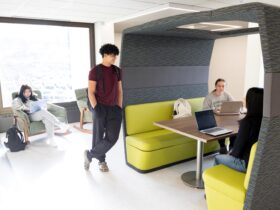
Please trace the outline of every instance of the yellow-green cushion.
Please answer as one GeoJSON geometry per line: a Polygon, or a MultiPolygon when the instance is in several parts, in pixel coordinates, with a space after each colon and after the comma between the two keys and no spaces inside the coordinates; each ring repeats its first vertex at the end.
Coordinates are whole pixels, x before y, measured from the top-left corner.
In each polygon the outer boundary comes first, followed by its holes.
{"type": "Polygon", "coordinates": [[[244,202],[245,198],[246,191],[244,187],[245,173],[239,172],[223,165],[217,165],[206,170],[203,174],[203,179],[205,183],[205,188],[210,188],[231,198],[232,199],[242,203],[244,202]]]}
{"type": "MultiPolygon", "coordinates": [[[[196,155],[196,148],[197,142],[193,140],[194,141],[185,141],[188,143],[179,144],[161,149],[156,150],[152,151],[143,151],[137,148],[126,143],[126,148],[127,162],[134,167],[139,170],[143,172],[170,164],[180,161],[195,157],[196,155]]],[[[208,153],[218,148],[218,144],[215,140],[215,142],[211,142],[205,145],[204,153],[208,153]]]]}
{"type": "Polygon", "coordinates": [[[192,110],[192,114],[194,114],[194,112],[201,111],[203,108],[203,104],[204,98],[202,97],[198,98],[187,99],[187,100],[191,106],[192,110]]]}
{"type": "Polygon", "coordinates": [[[255,143],[252,147],[250,152],[250,156],[248,165],[246,174],[244,184],[245,189],[247,190],[248,188],[250,178],[253,165],[253,164],[255,157],[257,147],[257,143],[255,143]]]}
{"type": "MultiPolygon", "coordinates": [[[[154,122],[162,121],[165,120],[172,119],[173,113],[173,105],[175,100],[171,101],[159,102],[134,105],[130,105],[125,108],[125,113],[126,127],[127,135],[131,135],[150,131],[159,130],[159,127],[153,125],[154,122]]],[[[192,108],[192,112],[198,111],[202,109],[202,105],[204,98],[196,98],[192,99],[187,99],[192,108]]]]}
{"type": "Polygon", "coordinates": [[[142,151],[152,151],[161,149],[187,143],[194,140],[175,133],[167,130],[155,130],[157,131],[146,132],[144,133],[127,136],[126,141],[127,144],[137,148],[142,151]]]}
{"type": "Polygon", "coordinates": [[[226,195],[219,192],[220,191],[213,190],[215,189],[205,187],[205,191],[207,199],[206,201],[207,203],[207,209],[210,210],[243,210],[244,204],[243,202],[237,201],[226,195]]]}

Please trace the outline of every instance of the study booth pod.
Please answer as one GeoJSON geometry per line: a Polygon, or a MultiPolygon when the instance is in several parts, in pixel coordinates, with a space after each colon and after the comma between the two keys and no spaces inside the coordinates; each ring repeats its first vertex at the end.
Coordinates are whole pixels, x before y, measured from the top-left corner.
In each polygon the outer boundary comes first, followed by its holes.
{"type": "MultiPolygon", "coordinates": [[[[278,177],[280,170],[280,146],[279,142],[280,136],[280,99],[278,91],[280,84],[280,35],[280,8],[260,3],[250,3],[209,11],[183,14],[154,21],[128,29],[123,32],[121,63],[123,71],[124,106],[124,141],[127,165],[141,172],[148,172],[180,162],[195,157],[196,144],[193,140],[186,137],[182,137],[154,126],[152,122],[172,119],[173,102],[178,98],[185,98],[190,102],[193,111],[201,110],[203,98],[208,92],[208,81],[209,67],[214,41],[220,38],[246,35],[256,33],[260,35],[265,72],[264,79],[264,114],[257,148],[254,160],[252,164],[252,170],[248,187],[241,192],[246,195],[240,208],[249,209],[280,209],[279,199],[280,181],[278,177]],[[206,30],[200,29],[194,24],[209,23],[224,23],[228,21],[251,22],[259,24],[253,28],[243,27],[232,30],[206,30]]],[[[217,142],[205,145],[205,154],[217,150],[217,142]]],[[[207,180],[204,185],[207,187],[207,180]]]]}

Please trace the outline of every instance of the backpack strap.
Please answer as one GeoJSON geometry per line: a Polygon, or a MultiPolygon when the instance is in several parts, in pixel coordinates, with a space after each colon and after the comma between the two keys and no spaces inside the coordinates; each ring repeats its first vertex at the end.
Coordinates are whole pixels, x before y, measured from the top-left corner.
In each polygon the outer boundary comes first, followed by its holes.
{"type": "Polygon", "coordinates": [[[19,132],[21,140],[24,142],[24,138],[22,132],[16,127],[18,126],[14,126],[14,127],[16,130],[18,134],[19,132]]]}
{"type": "Polygon", "coordinates": [[[103,72],[102,65],[100,64],[96,66],[96,72],[97,86],[100,80],[104,81],[102,82],[103,84],[103,91],[105,94],[105,83],[103,77],[103,72]]]}
{"type": "MultiPolygon", "coordinates": [[[[100,64],[96,66],[96,74],[97,84],[98,86],[98,81],[102,80],[103,82],[102,81],[103,85],[103,91],[105,94],[105,84],[103,76],[103,73],[102,64],[100,64]]],[[[120,72],[120,68],[114,65],[112,65],[113,70],[117,75],[118,80],[122,79],[119,77],[121,77],[120,72]]]]}
{"type": "Polygon", "coordinates": [[[117,75],[118,80],[122,79],[119,77],[121,77],[120,72],[121,71],[120,68],[114,65],[112,65],[112,67],[114,71],[117,75]]]}

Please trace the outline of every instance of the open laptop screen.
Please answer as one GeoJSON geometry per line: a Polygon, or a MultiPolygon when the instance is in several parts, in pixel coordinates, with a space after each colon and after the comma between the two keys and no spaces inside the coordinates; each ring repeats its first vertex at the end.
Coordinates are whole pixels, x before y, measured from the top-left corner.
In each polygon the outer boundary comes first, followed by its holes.
{"type": "Polygon", "coordinates": [[[207,110],[203,111],[195,112],[195,115],[198,127],[198,130],[202,130],[215,127],[217,126],[213,111],[214,110],[207,110]]]}

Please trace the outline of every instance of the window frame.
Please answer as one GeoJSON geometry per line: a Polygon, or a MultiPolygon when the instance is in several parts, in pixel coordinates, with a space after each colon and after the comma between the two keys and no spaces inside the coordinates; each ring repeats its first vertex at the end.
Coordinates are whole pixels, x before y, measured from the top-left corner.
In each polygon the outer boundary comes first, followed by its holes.
{"type": "MultiPolygon", "coordinates": [[[[56,26],[73,27],[88,28],[89,30],[89,34],[90,54],[90,61],[91,67],[95,65],[96,62],[95,57],[95,31],[94,27],[95,27],[94,23],[73,22],[62,21],[48,20],[31,19],[23,18],[16,18],[0,17],[0,23],[22,24],[39,25],[56,26]]],[[[0,81],[0,114],[3,114],[12,113],[12,111],[11,107],[5,108],[3,106],[2,96],[1,83],[1,78],[0,81]]]]}

